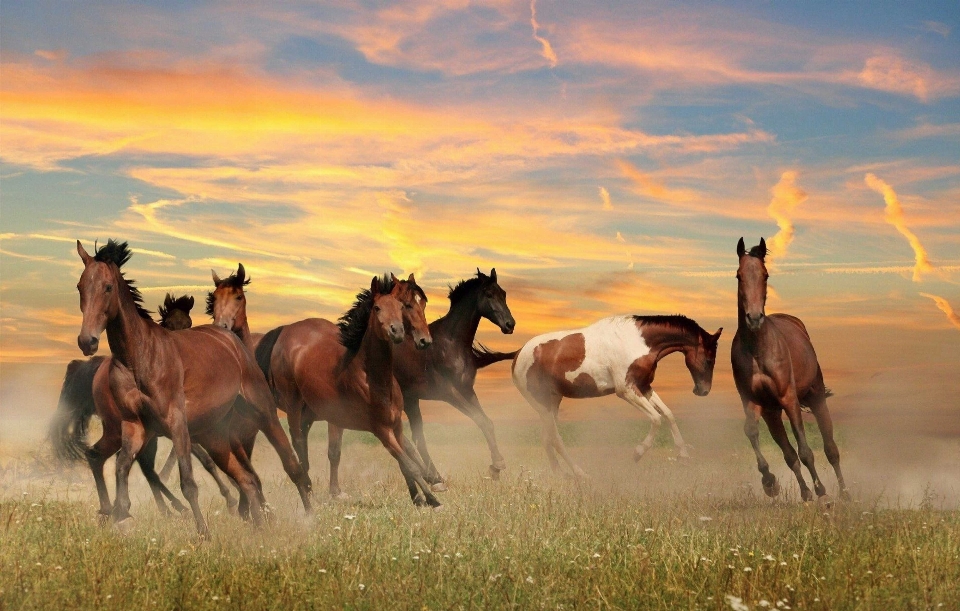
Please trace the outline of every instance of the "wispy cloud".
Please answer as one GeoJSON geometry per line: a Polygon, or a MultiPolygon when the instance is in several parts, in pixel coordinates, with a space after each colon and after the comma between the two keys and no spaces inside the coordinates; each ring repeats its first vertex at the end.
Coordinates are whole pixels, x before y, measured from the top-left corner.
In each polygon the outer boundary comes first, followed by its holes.
{"type": "Polygon", "coordinates": [[[624,160],[618,160],[616,164],[620,171],[633,182],[638,191],[642,194],[658,200],[674,203],[682,203],[693,202],[699,199],[698,195],[693,191],[685,189],[670,189],[656,180],[649,174],[642,171],[635,166],[624,160]]]}
{"type": "Polygon", "coordinates": [[[558,58],[549,41],[544,37],[539,34],[540,27],[536,17],[536,0],[531,0],[530,5],[530,11],[531,15],[530,20],[534,39],[541,45],[541,55],[549,62],[551,67],[556,67],[558,62],[558,58]]]}
{"type": "Polygon", "coordinates": [[[779,181],[771,190],[773,196],[767,209],[768,213],[776,222],[778,226],[778,233],[767,242],[771,258],[775,262],[784,257],[789,246],[794,241],[795,229],[792,218],[794,210],[807,199],[807,193],[796,184],[797,171],[784,171],[779,181]]]}
{"type": "Polygon", "coordinates": [[[922,278],[923,273],[932,272],[934,268],[930,261],[926,250],[920,242],[919,238],[907,227],[901,204],[896,193],[892,187],[871,173],[867,173],[865,177],[865,183],[872,189],[883,196],[886,205],[885,212],[885,220],[894,227],[906,238],[914,252],[915,258],[915,264],[913,270],[913,280],[918,283],[922,278]]]}
{"type": "Polygon", "coordinates": [[[949,321],[958,329],[960,329],[960,315],[954,312],[951,306],[946,299],[936,295],[925,293],[921,293],[919,294],[934,301],[936,305],[946,316],[949,321]]]}
{"type": "Polygon", "coordinates": [[[602,204],[604,210],[612,210],[613,208],[609,192],[605,187],[601,186],[599,188],[599,194],[602,204]]]}

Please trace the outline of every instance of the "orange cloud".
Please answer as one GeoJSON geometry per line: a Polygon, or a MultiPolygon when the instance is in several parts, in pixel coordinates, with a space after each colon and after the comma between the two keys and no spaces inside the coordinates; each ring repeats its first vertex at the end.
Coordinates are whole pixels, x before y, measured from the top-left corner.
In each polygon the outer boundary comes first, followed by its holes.
{"type": "Polygon", "coordinates": [[[617,160],[616,164],[623,174],[632,180],[641,194],[660,200],[673,203],[683,203],[696,201],[700,198],[697,193],[691,190],[674,190],[668,188],[635,166],[623,160],[617,160]]]}
{"type": "Polygon", "coordinates": [[[771,190],[773,196],[767,210],[769,214],[776,222],[779,229],[776,235],[767,242],[771,259],[776,260],[785,256],[787,249],[794,239],[795,229],[791,218],[794,209],[807,199],[807,193],[796,185],[797,171],[787,171],[782,173],[780,180],[771,190]]]}
{"type": "Polygon", "coordinates": [[[599,189],[599,193],[604,210],[612,210],[613,208],[609,192],[606,188],[601,186],[599,189]]]}
{"type": "Polygon", "coordinates": [[[901,205],[897,195],[891,186],[871,173],[867,173],[865,177],[865,183],[872,189],[883,196],[886,205],[885,212],[885,221],[893,226],[906,238],[914,252],[915,258],[915,264],[913,270],[913,281],[917,282],[921,281],[921,274],[930,272],[934,270],[926,251],[916,235],[907,227],[901,205]]]}
{"type": "Polygon", "coordinates": [[[530,21],[533,33],[533,38],[540,43],[542,48],[541,55],[549,62],[551,67],[557,67],[558,59],[549,41],[545,38],[539,35],[539,25],[536,19],[536,0],[531,0],[530,5],[531,16],[530,21]]]}
{"type": "Polygon", "coordinates": [[[949,321],[958,329],[960,329],[960,315],[954,312],[949,303],[943,298],[935,295],[924,293],[919,294],[934,301],[936,305],[946,316],[949,321]]]}

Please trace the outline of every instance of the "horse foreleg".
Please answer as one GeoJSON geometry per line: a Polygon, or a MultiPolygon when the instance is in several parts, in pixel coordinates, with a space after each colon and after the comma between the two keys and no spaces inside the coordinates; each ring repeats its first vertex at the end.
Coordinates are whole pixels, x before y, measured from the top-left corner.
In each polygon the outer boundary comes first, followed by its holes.
{"type": "Polygon", "coordinates": [[[834,438],[832,419],[827,406],[825,398],[821,396],[811,402],[811,410],[817,421],[823,441],[825,455],[835,471],[839,487],[839,495],[842,500],[850,500],[851,496],[845,484],[840,465],[840,453],[834,438]]]}
{"type": "Polygon", "coordinates": [[[815,459],[814,454],[807,441],[805,429],[798,400],[793,396],[784,402],[784,409],[790,422],[797,444],[797,449],[800,460],[807,468],[812,478],[814,489],[818,497],[825,496],[826,490],[817,473],[815,467],[815,459]]]}
{"type": "Polygon", "coordinates": [[[684,441],[671,410],[666,405],[655,391],[651,390],[651,395],[650,399],[658,411],[667,419],[671,432],[674,443],[678,450],[680,458],[689,458],[689,447],[684,441]]]}
{"type": "Polygon", "coordinates": [[[172,447],[163,466],[159,472],[159,478],[164,482],[168,481],[174,467],[177,463],[177,459],[175,450],[172,447]]]}
{"type": "Polygon", "coordinates": [[[649,417],[651,421],[651,426],[644,440],[635,448],[634,457],[634,461],[639,461],[648,450],[652,447],[662,422],[662,416],[652,401],[645,396],[636,388],[627,387],[618,395],[634,407],[649,417]]]}
{"type": "Polygon", "coordinates": [[[222,496],[223,496],[229,511],[234,510],[237,505],[237,500],[233,498],[229,488],[218,471],[217,465],[208,452],[202,447],[196,444],[192,444],[191,451],[194,456],[198,459],[203,467],[211,476],[215,481],[222,496]]]}
{"type": "Polygon", "coordinates": [[[419,398],[411,396],[404,396],[404,410],[409,420],[412,436],[420,456],[424,464],[424,476],[426,480],[433,485],[440,486],[444,484],[443,479],[429,454],[423,429],[423,423],[422,414],[420,409],[419,398]]]}
{"type": "Polygon", "coordinates": [[[756,456],[758,469],[762,476],[762,484],[765,494],[770,497],[775,497],[779,495],[781,489],[775,475],[770,472],[768,463],[760,450],[759,441],[759,432],[758,415],[762,408],[757,404],[743,399],[743,407],[745,416],[744,431],[750,442],[756,456]]]}
{"type": "Polygon", "coordinates": [[[181,490],[192,511],[198,532],[202,538],[209,534],[198,500],[198,488],[193,475],[192,466],[191,440],[187,426],[185,414],[184,399],[182,395],[168,406],[168,429],[178,460],[181,490]]]}
{"type": "Polygon", "coordinates": [[[121,423],[122,444],[116,460],[116,499],[113,507],[112,516],[115,523],[119,523],[131,517],[129,511],[131,504],[129,494],[129,473],[135,458],[147,441],[147,433],[142,423],[138,421],[126,420],[121,423]]]}
{"type": "Polygon", "coordinates": [[[157,451],[157,436],[152,436],[144,446],[141,452],[137,455],[136,460],[149,485],[160,513],[165,516],[170,516],[169,511],[164,500],[164,496],[169,499],[176,512],[182,512],[187,509],[164,484],[159,477],[155,470],[155,463],[157,451]]]}
{"type": "Polygon", "coordinates": [[[328,421],[328,449],[329,471],[329,492],[332,498],[339,499],[345,499],[350,497],[347,494],[343,493],[339,484],[339,467],[341,456],[343,429],[328,421]]]}
{"type": "Polygon", "coordinates": [[[260,499],[256,474],[245,466],[242,461],[233,450],[230,444],[226,443],[222,440],[212,440],[206,444],[209,451],[209,456],[223,472],[227,474],[236,484],[240,491],[241,497],[248,507],[247,512],[243,515],[244,519],[251,517],[257,526],[263,523],[263,509],[260,499]]]}
{"type": "Polygon", "coordinates": [[[393,428],[381,427],[375,427],[374,433],[390,453],[398,462],[414,504],[419,505],[426,504],[432,507],[440,507],[441,503],[433,493],[429,485],[424,478],[422,472],[415,462],[405,452],[399,440],[403,433],[402,422],[398,419],[397,425],[393,428]],[[422,495],[417,489],[418,485],[422,495]]]}
{"type": "Polygon", "coordinates": [[[462,412],[472,419],[480,429],[486,439],[491,456],[492,463],[490,467],[491,475],[498,475],[500,471],[505,470],[506,466],[505,460],[499,450],[497,442],[493,423],[483,410],[475,393],[472,388],[464,389],[462,394],[457,388],[452,389],[454,396],[454,405],[462,412]]]}
{"type": "Polygon", "coordinates": [[[101,521],[109,518],[112,512],[112,505],[110,501],[104,475],[104,463],[119,450],[122,444],[121,437],[119,430],[113,430],[115,427],[105,425],[103,436],[87,452],[86,458],[94,478],[100,503],[98,514],[101,521]]]}
{"type": "Polygon", "coordinates": [[[813,495],[807,486],[804,479],[799,458],[789,440],[782,418],[781,411],[775,408],[769,409],[762,409],[762,415],[772,436],[782,451],[784,460],[796,476],[801,492],[801,496],[804,501],[809,501],[813,499],[813,495]]]}

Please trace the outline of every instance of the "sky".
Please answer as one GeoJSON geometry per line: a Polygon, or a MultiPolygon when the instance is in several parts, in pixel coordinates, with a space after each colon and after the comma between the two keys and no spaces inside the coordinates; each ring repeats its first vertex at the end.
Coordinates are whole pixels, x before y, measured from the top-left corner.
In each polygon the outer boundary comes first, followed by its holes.
{"type": "Polygon", "coordinates": [[[414,273],[429,295],[428,320],[446,312],[448,284],[495,267],[518,325],[512,337],[483,322],[479,338],[495,348],[514,349],[534,334],[581,326],[614,313],[689,315],[711,331],[723,325],[722,355],[736,327],[736,242],[768,240],[771,277],[768,312],[788,311],[804,319],[835,380],[905,358],[956,369],[960,339],[960,6],[956,2],[870,3],[502,1],[259,3],[158,1],[101,3],[38,0],[0,3],[0,363],[61,363],[80,357],[77,238],[89,249],[111,237],[129,241],[135,253],[127,268],[153,310],[167,291],[203,296],[211,287],[210,268],[224,277],[242,261],[250,278],[248,316],[255,332],[311,316],[337,318],[376,272],[414,273]]]}

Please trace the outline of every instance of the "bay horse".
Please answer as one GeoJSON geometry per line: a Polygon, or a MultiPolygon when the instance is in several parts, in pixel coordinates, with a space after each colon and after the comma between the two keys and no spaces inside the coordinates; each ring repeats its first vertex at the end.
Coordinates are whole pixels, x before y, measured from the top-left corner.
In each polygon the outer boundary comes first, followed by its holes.
{"type": "MultiPolygon", "coordinates": [[[[95,356],[87,360],[74,360],[69,363],[63,382],[56,412],[50,426],[49,437],[57,457],[63,460],[86,460],[93,474],[100,499],[100,516],[108,517],[112,509],[103,475],[104,463],[120,448],[121,430],[120,412],[108,387],[110,359],[103,356],[95,356]],[[96,414],[102,422],[101,439],[91,448],[86,439],[90,419],[96,414]],[[101,388],[95,393],[94,380],[99,380],[101,388]]],[[[154,470],[157,438],[153,438],[137,456],[136,460],[147,480],[159,509],[165,515],[170,514],[163,497],[167,497],[177,512],[187,510],[157,476],[154,470]]],[[[193,325],[189,314],[194,304],[193,297],[182,296],[178,298],[167,294],[163,304],[159,306],[160,325],[172,331],[187,329],[193,325]]],[[[209,455],[201,446],[193,445],[192,452],[214,479],[229,508],[235,507],[237,503],[209,455]]]]}
{"type": "Polygon", "coordinates": [[[747,252],[742,237],[737,244],[738,266],[738,329],[731,346],[731,358],[735,383],[741,398],[746,419],[744,430],[755,452],[764,490],[769,497],[776,497],[780,492],[780,487],[759,447],[758,416],[762,416],[772,436],[782,451],[784,459],[796,476],[804,502],[812,500],[813,495],[807,486],[801,470],[801,461],[810,472],[817,495],[823,497],[827,492],[815,470],[814,455],[807,442],[800,407],[808,407],[815,417],[823,439],[824,451],[837,476],[841,498],[847,500],[850,496],[841,473],[839,452],[833,436],[833,426],[826,399],[830,394],[826,388],[814,348],[804,324],[796,317],[781,313],[765,315],[768,273],[764,261],[767,251],[764,238],[747,252]],[[781,417],[785,411],[798,445],[798,452],[790,443],[781,417]]]}
{"type": "Polygon", "coordinates": [[[497,282],[497,275],[495,267],[487,276],[478,269],[475,277],[460,282],[449,291],[450,308],[446,315],[430,323],[429,328],[433,342],[429,350],[418,350],[410,337],[395,350],[394,373],[403,392],[404,410],[408,417],[412,435],[426,468],[425,478],[440,490],[446,486],[428,453],[419,400],[439,400],[449,403],[473,420],[485,437],[491,456],[490,474],[496,479],[506,465],[497,443],[493,424],[482,408],[474,390],[474,385],[478,369],[500,361],[512,359],[517,354],[487,351],[482,345],[475,347],[474,342],[480,320],[485,318],[499,327],[503,334],[512,334],[517,324],[506,302],[506,293],[497,282]]]}
{"type": "Polygon", "coordinates": [[[514,384],[540,416],[542,425],[542,441],[552,469],[558,470],[557,452],[565,460],[577,477],[585,477],[583,470],[573,462],[564,445],[557,426],[559,405],[563,398],[588,398],[614,394],[650,417],[652,425],[645,439],[635,448],[634,459],[639,460],[650,447],[664,417],[669,421],[674,442],[683,457],[687,455],[686,446],[670,410],[651,387],[659,360],[674,352],[683,352],[686,364],[694,382],[694,394],[705,397],[711,389],[718,342],[722,328],[712,335],[686,316],[636,316],[622,315],[602,319],[584,328],[545,334],[532,338],[516,353],[512,371],[514,384]]]}
{"type": "Polygon", "coordinates": [[[309,469],[307,436],[314,421],[328,421],[330,474],[329,490],[332,497],[342,497],[338,475],[343,429],[372,432],[398,462],[415,505],[441,506],[423,476],[423,465],[403,439],[402,420],[403,396],[393,372],[394,350],[409,332],[415,345],[423,349],[431,344],[431,335],[424,316],[426,297],[411,273],[407,281],[399,281],[392,275],[372,278],[370,289],[359,292],[353,307],[334,324],[324,319],[308,319],[277,328],[267,333],[257,346],[257,359],[288,417],[289,429],[302,464],[309,469]]]}
{"type": "Polygon", "coordinates": [[[157,325],[143,308],[140,293],[120,270],[132,255],[126,242],[109,241],[91,257],[77,240],[77,252],[85,266],[78,285],[83,320],[77,343],[86,357],[97,353],[100,336],[105,329],[113,356],[109,370],[109,387],[121,412],[121,439],[116,468],[117,485],[116,498],[111,514],[116,523],[130,518],[128,479],[131,463],[150,439],[160,433],[171,438],[177,453],[182,491],[193,512],[198,532],[205,537],[208,532],[200,507],[190,459],[192,437],[204,446],[254,505],[254,520],[262,520],[258,481],[238,442],[221,425],[230,422],[236,397],[242,396],[247,400],[236,404],[246,409],[248,418],[256,419],[277,451],[289,477],[296,484],[306,511],[310,511],[309,480],[294,453],[278,419],[272,395],[251,354],[231,332],[207,325],[173,333],[157,325]]]}

